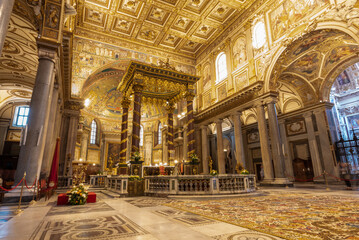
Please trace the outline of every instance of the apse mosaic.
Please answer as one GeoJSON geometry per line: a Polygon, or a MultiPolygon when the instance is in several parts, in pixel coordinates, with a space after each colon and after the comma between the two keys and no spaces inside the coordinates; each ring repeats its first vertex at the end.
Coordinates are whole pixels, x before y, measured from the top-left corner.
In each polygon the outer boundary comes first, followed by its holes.
{"type": "Polygon", "coordinates": [[[91,85],[88,89],[84,94],[84,98],[90,100],[90,104],[85,110],[93,114],[98,115],[103,117],[107,117],[119,119],[121,115],[121,101],[122,93],[116,90],[118,85],[119,81],[118,79],[105,79],[105,81],[98,81],[91,85]]]}

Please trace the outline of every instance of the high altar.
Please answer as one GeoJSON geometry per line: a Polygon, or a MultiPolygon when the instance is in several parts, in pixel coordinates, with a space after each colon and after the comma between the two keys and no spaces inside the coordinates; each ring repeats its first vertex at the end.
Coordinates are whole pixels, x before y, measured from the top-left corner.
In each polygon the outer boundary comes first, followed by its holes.
{"type": "Polygon", "coordinates": [[[136,163],[134,157],[136,154],[144,158],[145,152],[142,146],[146,145],[146,138],[143,142],[144,133],[147,129],[143,133],[141,119],[145,118],[147,124],[152,122],[156,122],[156,120],[149,121],[144,105],[150,105],[154,103],[159,103],[164,111],[160,113],[165,117],[165,121],[161,122],[163,129],[156,129],[157,144],[153,144],[153,154],[145,162],[146,165],[155,165],[174,166],[179,159],[175,159],[174,134],[174,114],[179,102],[184,102],[186,107],[187,113],[183,120],[186,120],[187,131],[186,135],[187,145],[182,147],[187,148],[187,156],[183,156],[183,160],[187,160],[188,156],[196,152],[195,145],[193,112],[194,86],[199,79],[199,77],[181,72],[175,70],[169,63],[162,62],[157,66],[135,61],[129,61],[126,71],[117,87],[117,91],[121,93],[121,113],[122,111],[120,144],[118,150],[119,154],[111,157],[111,163],[107,162],[108,168],[113,168],[118,166],[118,174],[122,175],[127,174],[141,174],[142,168],[136,167],[129,172],[128,164],[130,160],[131,165],[141,165],[143,161],[136,163]],[[160,136],[159,131],[163,131],[165,135],[159,142],[160,136]],[[156,155],[159,149],[164,152],[160,156],[156,155]],[[160,157],[159,163],[155,163],[155,157],[160,157]],[[163,144],[164,149],[158,145],[163,144]],[[128,127],[132,124],[132,128],[128,127]],[[129,115],[131,111],[132,116],[129,115]]]}

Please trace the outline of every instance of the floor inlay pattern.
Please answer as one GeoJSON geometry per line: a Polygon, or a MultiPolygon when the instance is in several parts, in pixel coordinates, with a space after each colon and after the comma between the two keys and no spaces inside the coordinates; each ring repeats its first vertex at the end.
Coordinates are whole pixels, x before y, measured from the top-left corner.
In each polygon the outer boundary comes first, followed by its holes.
{"type": "Polygon", "coordinates": [[[214,239],[219,240],[275,240],[280,239],[266,234],[250,231],[244,231],[242,232],[234,233],[230,234],[215,236],[214,239]]]}
{"type": "Polygon", "coordinates": [[[173,202],[165,205],[221,221],[237,225],[246,228],[293,240],[306,239],[314,240],[331,239],[359,239],[359,229],[358,225],[359,213],[359,198],[336,195],[307,195],[288,193],[283,193],[259,197],[253,197],[245,199],[236,198],[228,199],[216,199],[204,201],[197,201],[189,200],[173,202]]]}
{"type": "Polygon", "coordinates": [[[82,205],[69,206],[71,205],[63,206],[56,206],[52,207],[50,211],[48,212],[47,216],[59,215],[70,214],[86,213],[95,212],[110,211],[114,210],[114,209],[104,202],[96,202],[98,203],[94,203],[82,205]]]}
{"type": "Polygon", "coordinates": [[[165,204],[173,202],[174,200],[163,198],[155,198],[146,197],[142,198],[128,200],[124,200],[127,202],[135,206],[140,208],[151,207],[159,206],[165,204]]]}
{"type": "Polygon", "coordinates": [[[184,224],[190,226],[199,226],[203,225],[216,223],[217,221],[207,218],[191,213],[184,211],[173,209],[161,209],[163,210],[159,210],[153,211],[153,213],[164,216],[169,219],[172,220],[183,223],[184,224]]]}
{"type": "Polygon", "coordinates": [[[148,232],[124,216],[122,215],[112,215],[114,216],[109,216],[90,219],[89,218],[64,221],[50,220],[42,221],[29,240],[81,240],[87,239],[100,240],[109,240],[136,236],[148,234],[148,232]]]}

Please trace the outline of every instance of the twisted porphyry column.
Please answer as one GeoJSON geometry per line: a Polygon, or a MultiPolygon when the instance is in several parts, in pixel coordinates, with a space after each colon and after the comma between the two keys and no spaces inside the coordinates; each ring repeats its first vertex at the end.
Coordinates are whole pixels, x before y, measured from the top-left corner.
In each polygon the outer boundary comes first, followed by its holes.
{"type": "Polygon", "coordinates": [[[143,87],[141,79],[136,74],[135,79],[136,77],[135,82],[133,86],[134,96],[134,101],[133,118],[132,137],[132,141],[131,154],[141,151],[140,150],[139,146],[140,142],[140,133],[141,113],[141,103],[142,93],[143,87]]]}
{"type": "Polygon", "coordinates": [[[130,104],[130,102],[128,98],[124,96],[121,103],[122,107],[122,114],[121,133],[120,153],[120,155],[119,174],[123,175],[127,174],[126,154],[127,150],[127,145],[128,125],[128,112],[130,104]]]}
{"type": "Polygon", "coordinates": [[[173,140],[174,142],[174,137],[173,132],[174,134],[173,127],[173,115],[175,108],[173,102],[170,102],[169,100],[166,110],[167,110],[168,124],[168,135],[167,139],[168,151],[168,161],[170,164],[173,160],[174,152],[174,147],[173,140]]]}
{"type": "Polygon", "coordinates": [[[194,122],[193,105],[194,93],[190,92],[187,92],[186,98],[187,102],[187,130],[188,128],[187,135],[187,141],[188,141],[187,145],[188,147],[187,156],[188,158],[191,154],[195,153],[195,147],[194,128],[194,122]]]}

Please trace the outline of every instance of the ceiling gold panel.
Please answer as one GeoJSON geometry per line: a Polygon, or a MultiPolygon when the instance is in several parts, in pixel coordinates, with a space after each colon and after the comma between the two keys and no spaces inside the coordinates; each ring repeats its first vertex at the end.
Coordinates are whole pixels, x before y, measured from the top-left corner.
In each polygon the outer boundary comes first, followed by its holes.
{"type": "Polygon", "coordinates": [[[254,0],[230,1],[228,2],[220,0],[78,0],[78,16],[77,27],[94,31],[98,34],[102,33],[115,38],[127,41],[139,43],[146,46],[159,47],[174,52],[186,54],[192,57],[202,48],[214,40],[223,30],[227,26],[235,20],[240,14],[243,9],[255,1],[254,0]]]}

